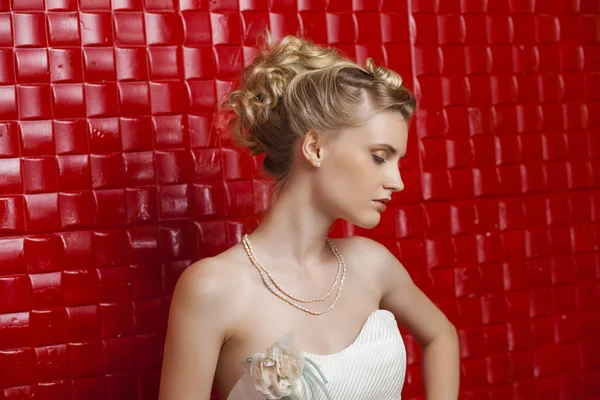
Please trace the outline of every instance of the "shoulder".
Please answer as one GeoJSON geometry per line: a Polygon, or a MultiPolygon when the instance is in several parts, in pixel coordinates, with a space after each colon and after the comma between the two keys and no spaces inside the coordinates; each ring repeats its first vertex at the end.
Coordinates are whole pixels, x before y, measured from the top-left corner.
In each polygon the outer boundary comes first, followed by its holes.
{"type": "Polygon", "coordinates": [[[381,267],[385,267],[385,264],[396,258],[387,247],[373,239],[361,236],[353,236],[347,238],[337,239],[333,239],[334,244],[342,251],[353,256],[370,260],[370,264],[381,267]]]}
{"type": "Polygon", "coordinates": [[[403,265],[393,253],[384,245],[375,240],[361,236],[353,236],[348,238],[338,239],[334,239],[334,243],[343,255],[348,255],[348,259],[356,260],[369,275],[376,277],[381,288],[384,293],[388,290],[391,282],[397,285],[402,282],[411,283],[411,279],[403,265]]]}
{"type": "Polygon", "coordinates": [[[178,280],[173,293],[172,308],[186,309],[194,313],[199,313],[217,315],[227,315],[230,320],[235,319],[236,315],[244,312],[243,308],[247,301],[252,295],[253,280],[256,276],[251,274],[251,269],[231,256],[231,251],[216,256],[203,259],[195,262],[185,269],[178,280]]]}

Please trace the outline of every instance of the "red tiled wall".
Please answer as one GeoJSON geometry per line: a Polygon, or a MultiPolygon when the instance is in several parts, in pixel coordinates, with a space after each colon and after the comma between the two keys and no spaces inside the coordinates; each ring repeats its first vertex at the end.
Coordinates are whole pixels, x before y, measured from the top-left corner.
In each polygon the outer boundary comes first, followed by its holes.
{"type": "MultiPolygon", "coordinates": [[[[600,4],[598,0],[199,0],[0,0],[0,399],[156,399],[170,293],[181,271],[195,260],[219,252],[236,243],[265,207],[267,189],[256,177],[257,162],[231,144],[225,131],[226,117],[213,113],[214,104],[253,53],[254,36],[268,25],[276,37],[299,30],[320,43],[335,45],[363,63],[368,55],[398,71],[420,99],[403,171],[406,187],[376,229],[367,232],[339,222],[332,235],[362,234],[379,240],[395,252],[418,283],[446,312],[461,332],[462,397],[466,399],[600,399],[600,4]]],[[[422,396],[417,345],[406,335],[410,364],[404,393],[407,400],[422,396]]]]}

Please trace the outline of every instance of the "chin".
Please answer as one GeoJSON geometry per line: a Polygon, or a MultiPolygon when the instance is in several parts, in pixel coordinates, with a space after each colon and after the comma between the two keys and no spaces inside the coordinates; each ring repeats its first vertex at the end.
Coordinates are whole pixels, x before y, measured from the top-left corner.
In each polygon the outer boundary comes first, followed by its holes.
{"type": "Polygon", "coordinates": [[[375,215],[363,215],[362,218],[354,218],[348,222],[352,222],[351,223],[364,229],[371,229],[377,226],[379,223],[381,219],[381,214],[378,212],[376,212],[375,215]]]}

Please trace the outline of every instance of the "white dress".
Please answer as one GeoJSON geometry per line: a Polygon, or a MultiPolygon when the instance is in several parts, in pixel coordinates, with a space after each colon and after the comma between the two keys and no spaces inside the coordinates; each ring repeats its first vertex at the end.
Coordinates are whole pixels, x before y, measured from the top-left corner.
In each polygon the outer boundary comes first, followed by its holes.
{"type": "MultiPolygon", "coordinates": [[[[368,317],[355,341],[345,349],[337,353],[326,355],[320,355],[303,352],[304,356],[314,361],[320,368],[329,383],[325,385],[333,400],[396,400],[400,399],[406,371],[406,351],[394,315],[386,310],[376,310],[368,317]]],[[[265,396],[254,388],[252,380],[249,374],[245,373],[236,384],[226,400],[264,400],[265,396]]],[[[315,400],[326,400],[326,396],[320,391],[316,391],[315,400]]],[[[310,393],[303,391],[303,399],[310,399],[310,393]]]]}

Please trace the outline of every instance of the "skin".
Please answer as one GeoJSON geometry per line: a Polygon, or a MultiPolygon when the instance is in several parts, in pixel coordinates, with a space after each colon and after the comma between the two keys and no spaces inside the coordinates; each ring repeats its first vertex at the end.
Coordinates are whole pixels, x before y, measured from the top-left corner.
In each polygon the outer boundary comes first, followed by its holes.
{"type": "MultiPolygon", "coordinates": [[[[257,352],[262,352],[282,336],[293,330],[295,346],[307,352],[318,354],[335,354],[353,343],[369,315],[379,308],[390,310],[401,326],[414,336],[422,349],[422,368],[427,399],[458,399],[459,359],[457,332],[446,317],[414,284],[405,269],[385,247],[363,236],[333,240],[347,264],[347,276],[338,303],[331,311],[320,316],[313,316],[297,309],[273,295],[265,286],[240,244],[214,257],[198,261],[185,270],[176,285],[170,309],[159,395],[159,400],[209,399],[214,378],[222,400],[226,398],[244,372],[238,362],[257,352]]],[[[258,228],[249,237],[257,259],[289,293],[304,298],[320,297],[329,291],[337,270],[337,261],[324,242],[332,224],[339,217],[364,228],[372,228],[380,222],[381,211],[373,200],[387,198],[404,188],[398,166],[399,159],[405,154],[408,135],[407,124],[399,113],[382,111],[360,126],[325,135],[310,130],[297,147],[292,175],[258,228]]],[[[304,305],[313,310],[321,310],[329,306],[333,296],[324,302],[304,305]]]]}

